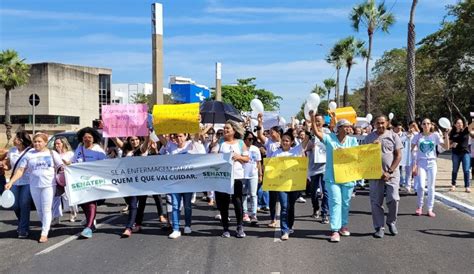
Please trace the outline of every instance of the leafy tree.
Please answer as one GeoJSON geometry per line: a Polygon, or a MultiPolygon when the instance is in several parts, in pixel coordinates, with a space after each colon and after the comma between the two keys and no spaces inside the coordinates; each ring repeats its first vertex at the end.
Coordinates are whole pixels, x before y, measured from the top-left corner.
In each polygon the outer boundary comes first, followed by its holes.
{"type": "MultiPolygon", "coordinates": [[[[152,98],[152,94],[137,93],[133,95],[132,95],[130,99],[133,104],[147,104],[149,113],[152,113],[153,107],[152,98]]],[[[177,103],[171,98],[173,97],[169,94],[163,94],[164,104],[173,104],[177,103]]]]}
{"type": "Polygon", "coordinates": [[[242,79],[237,79],[237,85],[222,85],[222,101],[233,105],[237,109],[243,111],[251,111],[250,104],[251,100],[257,97],[258,99],[262,101],[265,110],[270,111],[279,110],[279,102],[277,102],[283,98],[276,95],[272,92],[264,89],[257,89],[255,84],[252,82],[257,79],[253,77],[252,78],[242,79]]]}
{"type": "Polygon", "coordinates": [[[416,37],[414,21],[415,11],[418,0],[413,0],[410,12],[410,19],[408,25],[407,53],[407,106],[408,118],[410,121],[415,119],[415,52],[416,54],[415,43],[416,37]]]}
{"type": "Polygon", "coordinates": [[[347,106],[348,100],[348,79],[353,65],[356,64],[355,59],[359,57],[367,57],[367,52],[364,46],[364,42],[353,37],[354,36],[350,36],[339,41],[336,45],[336,51],[340,53],[345,63],[347,70],[345,80],[343,100],[343,106],[347,106]]]}
{"type": "Polygon", "coordinates": [[[336,81],[332,78],[328,78],[324,80],[323,79],[323,83],[325,87],[325,88],[327,91],[327,101],[329,101],[330,97],[330,93],[332,88],[336,87],[336,81]]]}
{"type": "Polygon", "coordinates": [[[339,104],[340,106],[340,90],[339,86],[340,80],[340,71],[342,68],[344,64],[344,59],[343,61],[342,53],[336,43],[333,47],[330,51],[330,52],[326,58],[326,61],[331,64],[336,68],[336,75],[335,96],[335,100],[338,106],[339,104]]]}
{"type": "Polygon", "coordinates": [[[352,23],[352,27],[358,32],[362,23],[367,29],[369,40],[369,44],[366,63],[365,102],[365,112],[370,114],[370,99],[371,93],[370,93],[369,70],[369,64],[372,52],[373,36],[378,29],[388,33],[388,29],[395,23],[395,18],[393,14],[387,11],[384,1],[377,6],[375,0],[366,0],[368,1],[355,6],[352,10],[350,17],[352,23]]]}
{"type": "Polygon", "coordinates": [[[30,66],[24,62],[26,59],[20,59],[17,52],[13,50],[5,50],[0,53],[0,85],[5,91],[5,119],[4,123],[6,128],[7,146],[12,137],[11,130],[12,128],[10,112],[10,92],[16,88],[21,86],[27,84],[30,76],[29,72],[30,66]]]}

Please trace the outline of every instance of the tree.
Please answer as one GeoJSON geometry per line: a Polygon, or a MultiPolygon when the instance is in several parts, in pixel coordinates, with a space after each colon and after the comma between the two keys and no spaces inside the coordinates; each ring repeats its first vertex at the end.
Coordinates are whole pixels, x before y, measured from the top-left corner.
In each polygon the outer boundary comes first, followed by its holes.
{"type": "Polygon", "coordinates": [[[0,53],[0,86],[5,89],[5,119],[4,123],[6,128],[7,146],[9,142],[12,137],[11,131],[12,127],[10,113],[10,92],[16,88],[26,84],[28,82],[30,74],[29,73],[30,66],[24,62],[26,59],[20,59],[17,52],[13,50],[5,50],[0,53]]]}
{"type": "Polygon", "coordinates": [[[328,78],[324,80],[323,81],[324,85],[327,91],[327,100],[329,103],[330,93],[331,89],[335,87],[336,87],[336,81],[332,78],[328,78]]]}
{"type": "Polygon", "coordinates": [[[336,44],[336,46],[335,44],[326,58],[326,61],[331,64],[336,68],[336,77],[335,96],[335,100],[338,106],[339,104],[340,106],[340,90],[339,86],[340,80],[340,71],[342,68],[344,64],[344,60],[342,58],[342,54],[336,44]]]}
{"type": "Polygon", "coordinates": [[[361,23],[366,26],[369,39],[369,45],[366,63],[365,99],[365,106],[364,106],[366,114],[370,113],[370,95],[369,68],[369,64],[372,52],[373,34],[380,29],[384,32],[388,32],[389,27],[395,23],[395,18],[393,14],[387,11],[384,2],[378,5],[376,4],[375,0],[366,0],[368,1],[355,6],[350,14],[350,18],[352,22],[352,27],[358,32],[361,23]]]}
{"type": "Polygon", "coordinates": [[[258,99],[262,101],[265,111],[273,111],[279,109],[279,102],[277,102],[283,98],[276,95],[272,92],[264,89],[257,89],[255,84],[252,82],[257,79],[253,77],[252,78],[242,79],[237,79],[237,85],[222,85],[222,98],[223,102],[231,104],[237,109],[243,111],[251,111],[250,104],[251,100],[257,97],[258,99]]]}
{"type": "Polygon", "coordinates": [[[416,116],[415,111],[415,55],[416,51],[415,46],[416,35],[414,22],[415,10],[418,0],[413,0],[410,12],[410,19],[408,25],[407,53],[407,105],[408,121],[414,121],[416,116]]]}
{"type": "Polygon", "coordinates": [[[348,80],[351,69],[355,63],[356,65],[355,58],[360,57],[367,57],[367,52],[364,46],[364,42],[353,37],[354,36],[350,36],[339,41],[336,45],[337,51],[341,53],[341,56],[345,63],[347,70],[345,81],[343,97],[343,106],[347,106],[348,100],[348,80]]]}

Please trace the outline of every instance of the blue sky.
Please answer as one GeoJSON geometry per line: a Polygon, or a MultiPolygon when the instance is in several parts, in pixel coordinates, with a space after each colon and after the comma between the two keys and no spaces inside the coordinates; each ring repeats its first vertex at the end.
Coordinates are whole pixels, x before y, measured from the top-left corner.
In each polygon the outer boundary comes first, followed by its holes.
{"type": "MultiPolygon", "coordinates": [[[[287,120],[296,113],[315,84],[322,84],[323,79],[335,76],[335,70],[323,60],[335,41],[350,35],[366,40],[366,32],[355,33],[350,26],[348,15],[352,6],[363,1],[335,0],[262,0],[256,1],[206,0],[162,0],[164,13],[164,84],[171,74],[194,78],[198,83],[213,87],[215,62],[222,62],[222,84],[234,84],[238,78],[257,77],[257,87],[270,90],[283,97],[280,112],[287,120]]],[[[150,5],[155,1],[135,0],[131,1],[105,0],[1,0],[0,5],[0,49],[13,48],[28,62],[54,62],[113,68],[113,83],[151,82],[151,36],[150,5]]],[[[372,64],[386,50],[406,45],[406,32],[411,0],[387,0],[386,5],[395,14],[397,21],[388,34],[380,33],[375,34],[372,64]]],[[[445,4],[453,4],[457,0],[419,0],[416,15],[417,40],[439,29],[439,25],[446,13],[445,4]]],[[[365,65],[360,59],[351,72],[349,88],[363,86],[365,65]]]]}

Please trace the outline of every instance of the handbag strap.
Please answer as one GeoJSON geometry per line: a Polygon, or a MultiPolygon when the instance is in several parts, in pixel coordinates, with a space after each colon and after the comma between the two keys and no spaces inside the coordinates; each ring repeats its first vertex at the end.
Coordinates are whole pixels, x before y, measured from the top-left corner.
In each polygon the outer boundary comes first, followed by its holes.
{"type": "Polygon", "coordinates": [[[29,148],[26,148],[24,152],[23,152],[15,163],[11,174],[10,181],[13,176],[19,163],[25,154],[30,150],[31,150],[31,147],[27,147],[29,148]]]}

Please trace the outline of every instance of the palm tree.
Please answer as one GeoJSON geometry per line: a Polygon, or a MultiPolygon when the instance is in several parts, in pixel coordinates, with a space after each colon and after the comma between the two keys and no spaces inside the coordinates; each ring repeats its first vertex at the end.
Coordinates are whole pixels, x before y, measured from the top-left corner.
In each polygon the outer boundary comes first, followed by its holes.
{"type": "Polygon", "coordinates": [[[335,100],[338,106],[339,104],[340,106],[340,90],[339,86],[340,80],[340,71],[342,68],[344,64],[341,53],[337,45],[334,45],[330,52],[326,58],[326,61],[331,64],[333,64],[336,69],[336,77],[335,96],[335,100]]]}
{"type": "Polygon", "coordinates": [[[407,103],[408,121],[415,121],[415,53],[416,55],[415,46],[415,41],[416,37],[415,28],[414,22],[415,10],[418,0],[413,0],[410,13],[410,19],[408,25],[407,55],[407,103]]]}
{"type": "Polygon", "coordinates": [[[12,136],[11,131],[12,127],[10,115],[10,91],[27,83],[30,75],[29,70],[30,66],[23,61],[26,59],[20,59],[17,52],[13,50],[7,50],[0,52],[0,86],[5,89],[5,118],[4,123],[6,128],[7,146],[12,136]]]}
{"type": "Polygon", "coordinates": [[[336,87],[336,81],[332,78],[328,78],[324,80],[323,79],[323,83],[327,91],[327,100],[329,104],[329,102],[330,92],[332,88],[336,87]]]}
{"type": "Polygon", "coordinates": [[[365,44],[363,41],[359,40],[352,36],[343,39],[339,41],[336,45],[338,51],[341,52],[341,55],[345,63],[347,70],[345,81],[343,97],[343,106],[347,106],[348,100],[348,80],[351,69],[354,64],[356,65],[355,58],[359,57],[363,57],[363,58],[367,57],[367,51],[364,46],[365,44]]]}
{"type": "Polygon", "coordinates": [[[352,23],[352,27],[357,31],[359,31],[359,27],[361,23],[367,27],[367,31],[369,38],[369,45],[366,63],[366,71],[365,94],[364,111],[365,109],[366,114],[370,113],[370,93],[369,70],[369,64],[372,52],[373,34],[380,29],[384,32],[388,33],[388,28],[395,23],[395,18],[393,14],[387,11],[384,2],[378,5],[376,4],[375,0],[366,0],[368,1],[355,6],[352,10],[350,17],[352,23]]]}

